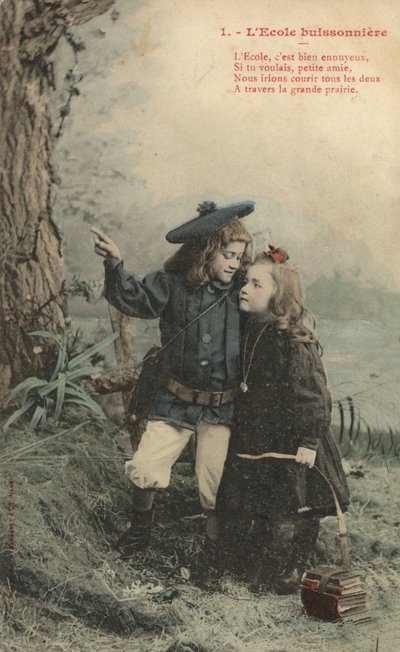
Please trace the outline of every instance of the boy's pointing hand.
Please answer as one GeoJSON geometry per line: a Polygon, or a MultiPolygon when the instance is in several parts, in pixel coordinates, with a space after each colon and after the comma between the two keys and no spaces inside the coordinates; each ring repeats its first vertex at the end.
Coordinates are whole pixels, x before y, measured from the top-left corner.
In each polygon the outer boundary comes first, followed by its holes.
{"type": "Polygon", "coordinates": [[[96,236],[94,246],[95,253],[107,259],[115,266],[122,260],[121,252],[117,244],[108,236],[96,227],[92,227],[91,232],[96,236]]]}

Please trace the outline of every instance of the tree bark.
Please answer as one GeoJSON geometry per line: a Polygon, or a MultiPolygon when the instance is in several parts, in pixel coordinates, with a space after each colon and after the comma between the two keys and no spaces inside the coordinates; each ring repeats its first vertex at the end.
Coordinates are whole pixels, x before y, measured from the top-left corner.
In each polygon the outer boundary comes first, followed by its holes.
{"type": "MultiPolygon", "coordinates": [[[[135,367],[134,342],[131,321],[127,316],[123,314],[109,303],[109,311],[112,328],[114,332],[119,332],[119,337],[114,343],[116,358],[118,365],[127,369],[135,367]]],[[[125,387],[121,389],[122,400],[125,416],[128,416],[128,409],[133,389],[132,383],[128,383],[125,387]]]]}
{"type": "Polygon", "coordinates": [[[59,330],[67,309],[66,301],[60,231],[52,216],[51,188],[56,179],[53,150],[54,138],[49,109],[49,99],[55,89],[52,66],[48,58],[62,36],[68,35],[71,27],[101,14],[113,5],[114,0],[6,0],[0,4],[0,215],[1,222],[0,247],[0,407],[4,404],[9,388],[29,375],[44,375],[53,362],[54,351],[50,350],[47,341],[38,346],[38,339],[27,336],[30,330],[59,330]]]}

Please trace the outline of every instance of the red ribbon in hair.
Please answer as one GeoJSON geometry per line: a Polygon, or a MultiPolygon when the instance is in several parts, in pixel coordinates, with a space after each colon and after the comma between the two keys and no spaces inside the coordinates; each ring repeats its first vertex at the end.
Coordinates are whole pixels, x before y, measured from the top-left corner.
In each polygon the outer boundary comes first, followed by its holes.
{"type": "Polygon", "coordinates": [[[274,263],[283,263],[285,262],[290,258],[285,250],[280,248],[276,248],[272,245],[268,243],[269,250],[264,251],[265,254],[267,258],[271,259],[274,263]]]}

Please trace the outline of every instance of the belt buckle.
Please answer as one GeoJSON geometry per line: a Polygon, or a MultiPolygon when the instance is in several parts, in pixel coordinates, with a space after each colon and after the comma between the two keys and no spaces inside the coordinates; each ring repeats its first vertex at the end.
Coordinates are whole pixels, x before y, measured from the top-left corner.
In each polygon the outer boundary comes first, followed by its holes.
{"type": "Polygon", "coordinates": [[[211,397],[210,406],[215,407],[217,407],[221,405],[223,396],[223,392],[221,391],[217,392],[213,392],[211,393],[211,397]]]}

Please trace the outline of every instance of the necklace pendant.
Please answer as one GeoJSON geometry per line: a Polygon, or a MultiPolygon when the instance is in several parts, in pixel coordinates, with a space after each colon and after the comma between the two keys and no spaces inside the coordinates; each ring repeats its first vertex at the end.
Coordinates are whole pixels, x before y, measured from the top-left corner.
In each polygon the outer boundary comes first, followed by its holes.
{"type": "Polygon", "coordinates": [[[248,384],[247,386],[246,382],[241,382],[240,384],[240,388],[243,393],[244,391],[244,393],[248,391],[248,384]]]}

